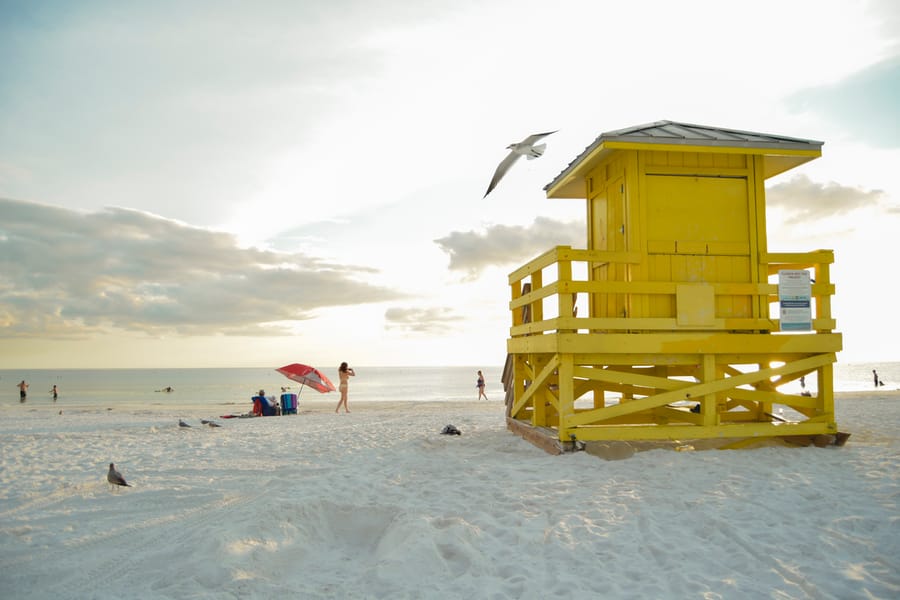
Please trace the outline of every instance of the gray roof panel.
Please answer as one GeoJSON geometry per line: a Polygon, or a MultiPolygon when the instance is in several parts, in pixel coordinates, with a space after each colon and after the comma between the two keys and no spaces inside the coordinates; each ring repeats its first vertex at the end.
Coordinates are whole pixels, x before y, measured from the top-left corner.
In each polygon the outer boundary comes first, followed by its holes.
{"type": "Polygon", "coordinates": [[[773,150],[820,150],[823,142],[762,133],[676,122],[667,120],[655,122],[602,133],[551,182],[544,187],[545,192],[556,185],[600,145],[609,141],[694,146],[750,148],[773,150]]]}

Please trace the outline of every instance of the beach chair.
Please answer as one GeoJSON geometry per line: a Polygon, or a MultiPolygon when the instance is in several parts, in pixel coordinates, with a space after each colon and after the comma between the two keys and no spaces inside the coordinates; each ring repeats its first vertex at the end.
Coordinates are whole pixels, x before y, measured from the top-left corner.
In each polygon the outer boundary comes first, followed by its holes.
{"type": "Polygon", "coordinates": [[[277,411],[276,404],[273,397],[272,399],[262,396],[252,396],[253,406],[253,412],[254,416],[277,416],[277,411]]]}
{"type": "Polygon", "coordinates": [[[291,393],[282,393],[280,397],[281,405],[281,415],[293,414],[297,414],[297,394],[291,393]]]}

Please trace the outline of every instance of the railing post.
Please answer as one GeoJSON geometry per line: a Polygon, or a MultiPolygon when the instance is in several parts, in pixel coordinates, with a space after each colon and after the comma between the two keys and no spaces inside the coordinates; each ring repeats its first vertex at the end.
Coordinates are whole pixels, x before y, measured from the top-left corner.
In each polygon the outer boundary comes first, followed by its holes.
{"type": "MultiPolygon", "coordinates": [[[[815,317],[821,319],[831,319],[831,294],[815,295],[816,307],[816,313],[815,317]]],[[[830,285],[830,264],[821,262],[814,265],[814,277],[817,284],[821,284],[830,285]]],[[[832,329],[825,329],[823,330],[817,330],[817,333],[831,333],[832,329]]]]}
{"type": "MultiPolygon", "coordinates": [[[[574,305],[574,298],[572,294],[561,291],[566,288],[568,284],[572,282],[572,269],[571,260],[567,259],[560,259],[558,263],[558,287],[560,291],[558,294],[558,317],[561,319],[567,319],[573,317],[574,305]]],[[[575,329],[561,329],[559,333],[574,333],[575,329]]]]}
{"type": "MultiPolygon", "coordinates": [[[[537,323],[544,320],[543,309],[543,298],[538,298],[535,302],[528,304],[531,308],[531,322],[537,323]]],[[[537,270],[531,274],[531,291],[534,292],[540,291],[543,286],[543,274],[542,270],[537,270]]]]}
{"type": "MultiPolygon", "coordinates": [[[[523,286],[521,280],[518,280],[510,284],[511,294],[511,300],[514,301],[521,297],[523,293],[523,286]]],[[[512,322],[512,326],[516,326],[522,324],[524,320],[524,311],[514,309],[511,316],[512,322]]]]}

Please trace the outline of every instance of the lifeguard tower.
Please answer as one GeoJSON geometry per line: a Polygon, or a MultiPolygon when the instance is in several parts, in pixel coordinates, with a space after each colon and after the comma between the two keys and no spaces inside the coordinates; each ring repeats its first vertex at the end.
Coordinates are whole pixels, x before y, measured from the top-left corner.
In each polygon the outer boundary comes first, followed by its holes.
{"type": "Polygon", "coordinates": [[[842,444],[846,434],[838,434],[833,401],[833,364],[843,344],[831,314],[833,252],[772,253],[767,246],[764,180],[821,156],[822,142],[667,121],[603,133],[544,188],[548,198],[586,199],[587,249],[557,246],[509,274],[511,323],[505,379],[508,427],[551,452],[566,451],[581,442],[620,440],[704,440],[717,442],[717,447],[736,447],[769,437],[842,444]],[[798,389],[801,380],[817,389],[798,389]]]}

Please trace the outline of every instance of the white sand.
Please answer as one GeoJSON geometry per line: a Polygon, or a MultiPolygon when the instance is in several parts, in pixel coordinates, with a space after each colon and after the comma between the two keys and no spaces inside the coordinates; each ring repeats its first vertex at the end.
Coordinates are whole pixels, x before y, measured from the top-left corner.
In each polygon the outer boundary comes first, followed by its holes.
{"type": "Polygon", "coordinates": [[[900,445],[900,394],[841,394],[837,402],[840,428],[853,434],[845,448],[769,448],[739,451],[678,452],[658,450],[637,453],[628,460],[606,461],[582,452],[553,458],[505,430],[501,403],[351,403],[353,414],[334,415],[331,402],[302,405],[300,416],[222,420],[220,429],[201,426],[198,420],[247,407],[82,411],[35,403],[0,406],[0,597],[5,598],[617,598],[900,598],[900,445]],[[134,486],[110,492],[104,477],[111,460],[134,486]],[[461,437],[438,435],[448,422],[462,429],[461,437]],[[180,430],[177,418],[183,418],[195,427],[180,430]]]}

